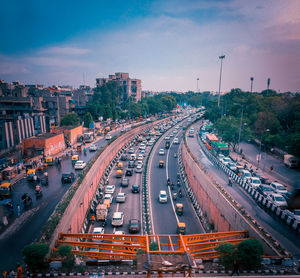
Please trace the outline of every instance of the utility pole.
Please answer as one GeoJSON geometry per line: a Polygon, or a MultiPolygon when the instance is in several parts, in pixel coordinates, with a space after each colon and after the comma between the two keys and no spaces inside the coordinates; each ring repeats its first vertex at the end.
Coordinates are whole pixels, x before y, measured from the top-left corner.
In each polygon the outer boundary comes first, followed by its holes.
{"type": "Polygon", "coordinates": [[[254,77],[250,77],[251,85],[251,89],[250,91],[252,94],[253,86],[254,77]]]}
{"type": "Polygon", "coordinates": [[[269,77],[267,80],[267,96],[269,93],[270,83],[271,79],[269,77]]]}
{"type": "Polygon", "coordinates": [[[218,107],[220,107],[220,93],[221,85],[222,69],[222,64],[223,60],[225,57],[225,55],[220,55],[222,56],[219,56],[220,61],[221,59],[220,69],[220,73],[219,84],[218,99],[218,107]]]}

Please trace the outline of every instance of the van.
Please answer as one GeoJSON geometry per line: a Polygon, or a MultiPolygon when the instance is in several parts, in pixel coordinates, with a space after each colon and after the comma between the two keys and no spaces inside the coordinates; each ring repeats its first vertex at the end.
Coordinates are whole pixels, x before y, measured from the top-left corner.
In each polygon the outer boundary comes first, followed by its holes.
{"type": "Polygon", "coordinates": [[[112,220],[112,226],[121,226],[123,225],[124,217],[124,213],[122,212],[114,212],[112,220]]]}
{"type": "Polygon", "coordinates": [[[297,168],[299,165],[299,159],[296,157],[292,155],[288,154],[287,154],[285,155],[284,156],[284,163],[287,167],[292,168],[297,168]]]}
{"type": "Polygon", "coordinates": [[[132,161],[136,160],[136,154],[131,154],[130,156],[130,160],[134,160],[132,161]]]}

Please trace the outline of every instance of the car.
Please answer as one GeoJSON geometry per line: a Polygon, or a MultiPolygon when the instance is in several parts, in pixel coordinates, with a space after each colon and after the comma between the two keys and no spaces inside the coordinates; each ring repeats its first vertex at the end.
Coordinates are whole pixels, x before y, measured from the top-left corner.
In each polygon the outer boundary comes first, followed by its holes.
{"type": "Polygon", "coordinates": [[[225,166],[229,165],[227,164],[233,161],[228,157],[224,157],[224,159],[223,157],[221,161],[225,166]]]}
{"type": "Polygon", "coordinates": [[[135,166],[135,161],[131,160],[130,162],[129,160],[128,168],[134,168],[135,166]]]}
{"type": "Polygon", "coordinates": [[[159,197],[158,198],[160,203],[167,203],[168,199],[167,194],[165,190],[161,190],[159,194],[159,197]]]}
{"type": "Polygon", "coordinates": [[[137,159],[139,160],[143,160],[144,157],[143,154],[139,154],[137,159]]]}
{"type": "Polygon", "coordinates": [[[113,137],[109,134],[106,134],[105,139],[107,140],[111,140],[112,138],[113,137]]]}
{"type": "Polygon", "coordinates": [[[257,189],[261,183],[260,179],[257,177],[251,177],[248,181],[248,182],[252,188],[253,187],[255,189],[257,189]]]}
{"type": "Polygon", "coordinates": [[[122,161],[126,161],[127,159],[127,155],[125,154],[123,154],[120,159],[122,161]]]}
{"type": "Polygon", "coordinates": [[[123,178],[121,181],[121,186],[124,187],[128,187],[129,183],[129,179],[127,178],[123,178]]]}
{"type": "Polygon", "coordinates": [[[140,185],[136,184],[133,184],[132,187],[132,193],[139,193],[140,191],[140,185]]]}
{"type": "Polygon", "coordinates": [[[94,228],[92,233],[97,234],[104,234],[104,230],[105,231],[103,227],[96,227],[94,228]]]}
{"type": "Polygon", "coordinates": [[[287,208],[287,203],[283,196],[280,194],[276,193],[272,193],[268,195],[267,198],[270,201],[276,206],[281,207],[279,208],[283,209],[287,208]]]}
{"type": "Polygon", "coordinates": [[[75,180],[75,176],[73,172],[69,172],[71,173],[63,173],[61,178],[61,182],[64,183],[71,183],[75,180]]]}
{"type": "Polygon", "coordinates": [[[112,194],[105,194],[104,196],[104,200],[108,200],[111,204],[113,200],[113,198],[112,194]]]}
{"type": "Polygon", "coordinates": [[[140,164],[138,164],[135,171],[137,172],[135,173],[141,173],[143,168],[142,169],[142,165],[140,164]]]}
{"type": "Polygon", "coordinates": [[[285,210],[285,214],[291,218],[292,219],[299,224],[300,224],[300,209],[297,209],[293,210],[285,210]]]}
{"type": "Polygon", "coordinates": [[[120,203],[124,203],[126,200],[126,194],[124,192],[120,192],[117,194],[116,201],[116,202],[120,203]]]}
{"type": "Polygon", "coordinates": [[[133,174],[133,170],[131,169],[127,169],[125,173],[125,176],[132,176],[133,174]]]}
{"type": "Polygon", "coordinates": [[[97,151],[98,147],[94,144],[93,144],[89,147],[89,151],[93,152],[91,151],[97,151]]]}
{"type": "Polygon", "coordinates": [[[282,194],[286,201],[287,201],[288,205],[289,205],[293,196],[293,193],[288,191],[287,193],[283,194],[282,194]]]}
{"type": "Polygon", "coordinates": [[[130,219],[129,224],[129,233],[138,233],[140,230],[140,221],[137,219],[130,219]]]}
{"type": "Polygon", "coordinates": [[[159,155],[164,155],[165,154],[164,149],[160,149],[159,151],[159,155]]]}
{"type": "MultiPolygon", "coordinates": [[[[225,158],[224,154],[218,154],[217,158],[218,158],[221,162],[223,158],[225,158]]],[[[202,138],[202,137],[201,136],[201,138],[202,138]]]]}
{"type": "Polygon", "coordinates": [[[173,143],[175,144],[179,144],[179,140],[176,136],[176,139],[175,137],[173,143]]]}
{"type": "Polygon", "coordinates": [[[124,213],[122,212],[114,212],[113,215],[111,224],[113,225],[111,226],[122,226],[124,221],[124,213]]]}
{"type": "Polygon", "coordinates": [[[129,154],[133,154],[135,152],[134,149],[135,148],[130,148],[128,152],[129,154]]]}
{"type": "Polygon", "coordinates": [[[233,171],[236,171],[237,168],[235,163],[233,162],[229,162],[227,165],[228,168],[233,171]]]}
{"type": "Polygon", "coordinates": [[[137,161],[137,165],[139,165],[143,166],[143,161],[139,160],[137,161]]]}
{"type": "Polygon", "coordinates": [[[252,176],[250,172],[247,170],[243,169],[242,171],[241,169],[241,177],[243,181],[249,181],[252,176]]]}
{"type": "Polygon", "coordinates": [[[105,193],[108,194],[113,194],[115,191],[115,185],[107,185],[105,188],[105,193]]]}
{"type": "Polygon", "coordinates": [[[83,161],[78,160],[78,162],[77,160],[74,166],[74,169],[77,170],[81,170],[85,168],[86,167],[86,163],[83,161]]]}
{"type": "Polygon", "coordinates": [[[169,136],[171,137],[174,137],[174,134],[172,133],[171,132],[169,136]]]}
{"type": "Polygon", "coordinates": [[[143,143],[141,143],[139,149],[141,150],[145,150],[146,149],[146,145],[143,143]]]}
{"type": "Polygon", "coordinates": [[[125,232],[123,231],[116,231],[112,234],[117,235],[125,235],[125,232]]]}
{"type": "Polygon", "coordinates": [[[282,195],[283,194],[287,193],[288,192],[286,188],[284,187],[285,186],[277,182],[273,182],[269,185],[273,188],[274,192],[275,192],[282,195]]]}
{"type": "Polygon", "coordinates": [[[154,145],[153,144],[153,142],[151,141],[149,141],[145,144],[148,146],[154,145]]]}
{"type": "Polygon", "coordinates": [[[273,188],[268,185],[264,184],[260,184],[257,189],[257,191],[265,197],[266,197],[270,194],[274,193],[273,188]]]}
{"type": "Polygon", "coordinates": [[[168,140],[170,140],[170,138],[171,137],[167,136],[163,139],[168,140]]]}

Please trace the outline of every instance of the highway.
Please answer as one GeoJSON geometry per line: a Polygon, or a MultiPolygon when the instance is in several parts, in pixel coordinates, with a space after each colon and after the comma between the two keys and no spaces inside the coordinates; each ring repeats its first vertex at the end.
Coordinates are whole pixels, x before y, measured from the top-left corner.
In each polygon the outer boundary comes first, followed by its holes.
{"type": "MultiPolygon", "coordinates": [[[[22,210],[21,216],[17,218],[0,236],[0,257],[1,267],[6,269],[15,268],[17,262],[20,262],[22,257],[21,250],[27,245],[35,241],[39,240],[42,234],[42,228],[46,223],[48,219],[53,212],[56,206],[71,184],[61,184],[61,174],[71,172],[80,173],[80,170],[74,170],[71,161],[71,156],[62,160],[61,167],[53,166],[47,168],[49,180],[48,186],[42,186],[43,196],[37,200],[35,196],[35,188],[33,184],[26,179],[22,179],[14,185],[13,194],[13,199],[15,204],[21,204],[21,196],[25,193],[29,193],[33,201],[33,206],[27,210],[22,210]]],[[[79,158],[87,163],[96,153],[87,151],[85,156],[83,152],[79,154],[79,158]]],[[[107,143],[106,139],[102,138],[95,143],[99,149],[100,148],[104,147],[107,143]]],[[[119,131],[114,131],[110,133],[113,136],[119,134],[119,131]]]]}
{"type": "MultiPolygon", "coordinates": [[[[299,236],[291,229],[283,223],[281,223],[277,217],[274,217],[262,208],[240,187],[235,184],[232,187],[228,186],[228,176],[221,170],[216,168],[209,160],[202,151],[198,142],[197,137],[191,138],[187,136],[187,142],[188,146],[192,152],[195,156],[207,170],[214,180],[225,188],[230,194],[253,218],[257,220],[264,229],[280,242],[281,245],[283,246],[296,257],[300,258],[300,245],[299,236]]],[[[195,129],[195,133],[198,134],[201,123],[200,121],[193,125],[195,129]]]]}

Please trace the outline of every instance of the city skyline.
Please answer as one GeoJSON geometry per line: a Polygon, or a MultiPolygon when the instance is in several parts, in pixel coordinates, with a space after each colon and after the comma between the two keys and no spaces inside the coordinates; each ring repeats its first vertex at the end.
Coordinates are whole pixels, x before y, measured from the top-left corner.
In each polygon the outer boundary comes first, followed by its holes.
{"type": "Polygon", "coordinates": [[[129,72],[132,77],[142,80],[142,89],[155,91],[174,90],[178,91],[199,90],[218,91],[220,65],[219,56],[224,55],[221,91],[227,91],[235,87],[250,91],[250,77],[254,77],[253,91],[261,91],[267,88],[267,79],[271,78],[270,88],[279,91],[299,91],[300,85],[299,71],[300,67],[300,3],[294,0],[262,1],[241,2],[236,0],[226,1],[149,1],[134,1],[128,2],[116,1],[114,6],[108,3],[93,1],[83,4],[66,1],[62,4],[57,1],[30,1],[24,2],[15,0],[0,3],[1,9],[9,12],[3,14],[0,24],[0,30],[4,39],[0,47],[0,79],[11,81],[19,80],[25,83],[35,83],[49,85],[55,84],[59,85],[68,84],[77,87],[81,84],[95,86],[96,78],[104,77],[113,72],[129,72]]]}

